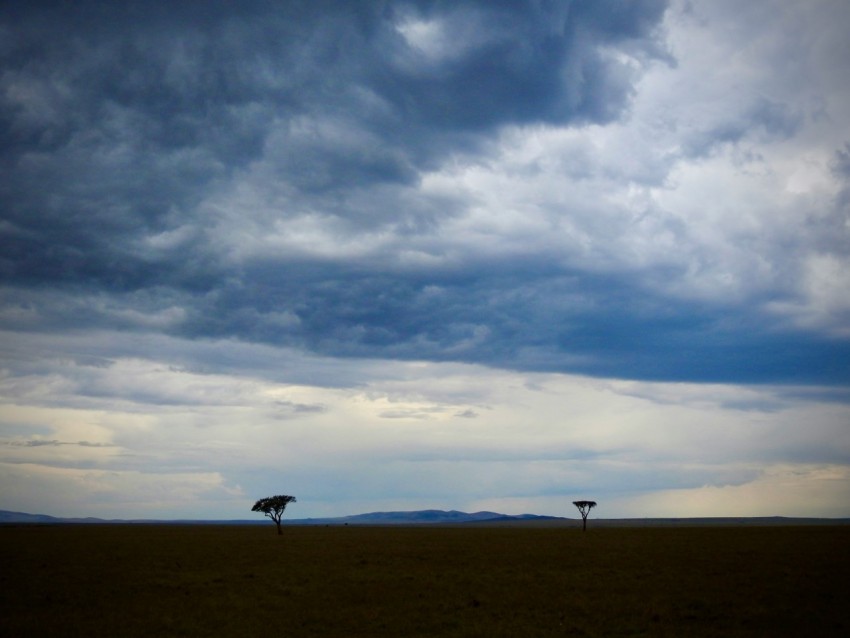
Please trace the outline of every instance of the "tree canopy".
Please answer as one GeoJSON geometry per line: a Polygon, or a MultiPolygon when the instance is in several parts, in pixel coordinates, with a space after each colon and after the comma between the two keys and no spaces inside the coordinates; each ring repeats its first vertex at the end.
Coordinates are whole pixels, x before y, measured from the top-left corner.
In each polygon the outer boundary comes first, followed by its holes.
{"type": "Polygon", "coordinates": [[[288,503],[297,502],[296,496],[284,495],[276,495],[260,499],[252,507],[253,512],[261,512],[266,516],[273,520],[276,525],[278,534],[282,534],[281,527],[281,519],[288,503]]]}
{"type": "Polygon", "coordinates": [[[590,511],[593,508],[598,504],[594,501],[588,500],[580,500],[572,502],[577,507],[582,517],[583,527],[583,531],[586,531],[586,521],[590,511]]]}

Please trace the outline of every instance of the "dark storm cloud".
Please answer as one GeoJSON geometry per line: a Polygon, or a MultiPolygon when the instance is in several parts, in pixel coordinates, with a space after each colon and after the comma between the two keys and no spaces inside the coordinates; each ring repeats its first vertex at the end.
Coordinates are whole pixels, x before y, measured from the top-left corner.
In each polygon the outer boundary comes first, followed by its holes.
{"type": "Polygon", "coordinates": [[[9,36],[3,56],[2,144],[3,196],[7,202],[3,270],[8,278],[37,281],[96,281],[118,288],[138,288],[157,282],[180,287],[213,287],[219,275],[198,234],[186,231],[177,250],[159,255],[142,252],[133,240],[197,223],[195,206],[218,182],[267,151],[276,159],[278,174],[301,198],[384,182],[415,181],[416,167],[475,139],[470,135],[504,123],[530,121],[606,121],[620,112],[631,85],[616,64],[599,55],[599,45],[645,39],[664,9],[662,2],[634,2],[625,21],[618,11],[601,11],[592,3],[555,3],[549,11],[535,5],[483,3],[178,3],[153,7],[146,3],[34,3],[6,9],[4,33],[9,36]],[[446,24],[441,37],[462,48],[445,59],[427,60],[396,28],[407,20],[446,24]],[[269,131],[280,122],[288,123],[286,134],[269,140],[269,131]],[[327,120],[338,124],[334,131],[322,126],[327,120]],[[454,41],[461,37],[472,38],[472,44],[454,41]],[[187,248],[194,262],[186,265],[187,248]]]}
{"type": "Polygon", "coordinates": [[[288,283],[256,271],[247,278],[255,284],[217,297],[211,307],[199,303],[183,326],[186,336],[250,334],[259,341],[303,345],[321,354],[354,357],[384,356],[394,358],[471,362],[529,370],[572,371],[601,376],[666,380],[825,383],[848,380],[846,348],[831,339],[769,331],[746,308],[695,302],[673,304],[651,295],[627,278],[579,273],[567,274],[542,265],[535,269],[513,263],[464,268],[462,275],[393,277],[386,274],[351,273],[335,266],[288,283]],[[280,306],[288,307],[293,314],[281,317],[280,306]]]}
{"type": "MultiPolygon", "coordinates": [[[[339,2],[23,3],[0,10],[2,69],[0,84],[0,198],[0,276],[5,284],[3,325],[9,329],[55,331],[73,327],[153,331],[194,338],[224,338],[301,347],[326,355],[470,361],[499,366],[645,378],[818,381],[847,376],[847,347],[813,337],[799,338],[759,331],[756,320],[742,308],[688,302],[674,306],[629,274],[591,274],[563,266],[531,247],[516,258],[450,257],[451,248],[427,243],[426,237],[443,220],[458,214],[468,202],[417,194],[422,175],[447,159],[483,153],[500,127],[527,124],[585,125],[610,123],[625,113],[638,76],[633,62],[665,57],[658,29],[666,4],[656,0],[583,2],[339,2]],[[233,256],[221,236],[240,231],[261,239],[272,236],[277,223],[302,218],[320,219],[342,245],[366,231],[393,234],[395,251],[405,242],[441,265],[401,268],[391,255],[322,258],[283,247],[233,256]],[[256,183],[236,212],[221,213],[221,201],[256,183]]],[[[790,135],[796,116],[779,102],[763,100],[739,120],[722,123],[690,143],[692,155],[704,154],[716,144],[739,140],[755,127],[768,136],[790,135]]]]}

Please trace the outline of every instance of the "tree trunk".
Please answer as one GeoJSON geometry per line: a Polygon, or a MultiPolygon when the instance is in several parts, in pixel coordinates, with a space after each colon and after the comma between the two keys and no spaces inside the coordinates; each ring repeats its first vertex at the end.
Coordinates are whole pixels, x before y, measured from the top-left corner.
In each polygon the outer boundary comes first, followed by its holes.
{"type": "Polygon", "coordinates": [[[277,527],[277,533],[278,535],[282,535],[281,522],[276,520],[275,522],[277,527]]]}
{"type": "Polygon", "coordinates": [[[587,531],[586,530],[586,517],[583,517],[583,532],[587,531]]]}

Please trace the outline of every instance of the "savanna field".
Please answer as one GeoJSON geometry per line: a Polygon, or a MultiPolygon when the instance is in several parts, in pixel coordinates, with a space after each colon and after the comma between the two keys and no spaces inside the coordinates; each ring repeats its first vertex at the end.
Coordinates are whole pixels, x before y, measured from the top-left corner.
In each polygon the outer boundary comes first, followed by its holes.
{"type": "Polygon", "coordinates": [[[0,636],[454,636],[850,636],[850,526],[593,528],[584,533],[574,527],[287,527],[279,537],[272,526],[134,525],[0,525],[1,583],[0,636]]]}

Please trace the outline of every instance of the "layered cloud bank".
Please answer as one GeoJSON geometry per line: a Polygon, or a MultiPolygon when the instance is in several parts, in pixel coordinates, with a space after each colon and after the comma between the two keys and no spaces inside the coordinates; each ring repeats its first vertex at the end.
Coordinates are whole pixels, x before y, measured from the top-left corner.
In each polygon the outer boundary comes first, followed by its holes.
{"type": "Polygon", "coordinates": [[[577,1],[548,3],[438,2],[194,3],[152,7],[145,3],[32,3],[0,9],[0,300],[3,357],[2,508],[61,514],[232,516],[261,491],[297,493],[305,516],[433,506],[563,514],[572,496],[607,498],[615,515],[848,515],[850,333],[850,112],[846,3],[826,0],[796,6],[767,0],[750,2],[577,1]]]}

